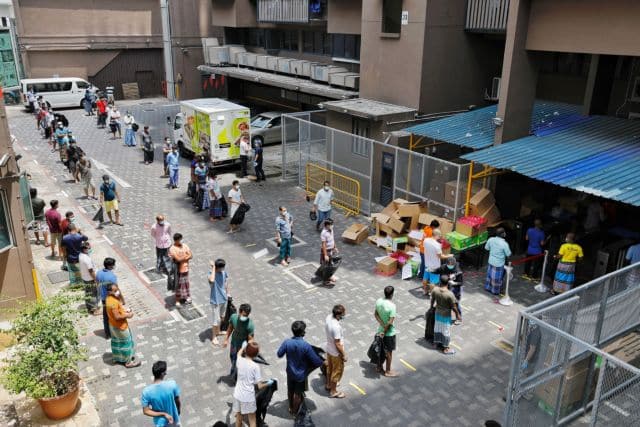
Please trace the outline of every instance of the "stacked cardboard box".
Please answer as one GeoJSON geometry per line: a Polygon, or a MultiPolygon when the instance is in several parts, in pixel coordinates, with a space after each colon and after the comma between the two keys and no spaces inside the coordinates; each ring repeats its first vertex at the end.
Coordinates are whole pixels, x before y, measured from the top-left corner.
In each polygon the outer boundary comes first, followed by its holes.
{"type": "Polygon", "coordinates": [[[501,221],[500,213],[495,203],[495,199],[492,193],[488,189],[482,188],[472,196],[469,202],[469,211],[471,215],[482,217],[486,219],[488,225],[491,226],[495,225],[501,221]]]}
{"type": "Polygon", "coordinates": [[[364,224],[357,224],[357,223],[350,226],[343,232],[342,237],[345,242],[355,244],[359,244],[363,241],[367,239],[368,235],[368,226],[364,224]]]}
{"type": "MultiPolygon", "coordinates": [[[[458,206],[461,206],[465,203],[467,194],[467,186],[465,185],[458,187],[458,182],[454,180],[445,183],[444,204],[451,206],[455,206],[456,200],[456,193],[457,195],[458,206]]],[[[480,181],[473,181],[472,183],[471,194],[474,195],[478,193],[482,189],[482,185],[480,181]]]]}

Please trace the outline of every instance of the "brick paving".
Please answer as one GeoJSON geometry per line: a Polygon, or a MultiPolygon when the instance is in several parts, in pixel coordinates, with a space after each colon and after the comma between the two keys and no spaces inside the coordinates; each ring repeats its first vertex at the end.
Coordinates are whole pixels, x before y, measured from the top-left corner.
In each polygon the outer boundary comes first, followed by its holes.
{"type": "MultiPolygon", "coordinates": [[[[430,348],[424,341],[424,314],[429,303],[421,295],[420,283],[375,275],[373,258],[383,253],[366,242],[355,247],[338,242],[343,258],[338,284],[331,290],[305,280],[319,259],[319,237],[308,217],[309,205],[302,190],[273,176],[263,186],[242,179],[241,189],[252,208],[240,232],[229,236],[226,221],[211,224],[205,214],[195,212],[185,195],[188,167],[184,160],[179,190],[166,190],[166,180],[161,178],[161,155],[159,146],[154,165],[144,166],[140,150],[122,146],[122,140],[111,141],[105,131],[96,129],[93,118],[85,117],[81,110],[66,110],[70,123],[82,149],[119,178],[123,227],[106,226],[101,235],[105,245],[128,261],[117,269],[118,277],[124,277],[122,291],[137,316],[130,322],[142,367],[132,370],[110,363],[110,345],[96,332],[83,337],[91,356],[82,368],[82,375],[95,398],[103,426],[151,425],[151,420],[143,416],[139,401],[142,388],[151,381],[151,363],[161,358],[169,363],[168,377],[177,380],[183,391],[183,426],[210,426],[217,420],[231,421],[232,389],[223,378],[229,370],[228,350],[211,347],[207,275],[208,261],[222,256],[227,261],[232,294],[236,303],[249,302],[253,307],[252,317],[256,325],[256,339],[270,365],[262,368],[263,377],[278,378],[281,387],[272,400],[266,422],[273,426],[293,425],[286,411],[285,363],[274,356],[278,345],[288,336],[291,322],[300,318],[308,324],[306,340],[319,346],[324,343],[324,319],[336,302],[346,305],[346,348],[349,359],[341,385],[348,399],[328,399],[318,373],[311,374],[308,397],[314,421],[318,426],[371,425],[443,426],[447,425],[480,426],[487,419],[502,419],[503,399],[511,357],[496,344],[501,339],[513,341],[517,309],[543,298],[532,290],[533,284],[516,278],[512,283],[513,307],[496,305],[481,288],[484,271],[466,270],[466,284],[463,298],[464,324],[453,327],[452,340],[458,354],[446,357],[430,348]],[[190,269],[193,304],[206,316],[188,322],[173,308],[173,297],[167,294],[164,281],[151,281],[140,272],[155,266],[154,244],[147,232],[157,211],[165,213],[175,232],[181,232],[195,255],[190,269]],[[365,356],[376,328],[372,307],[388,284],[396,286],[398,350],[394,355],[394,369],[401,374],[397,379],[379,378],[365,356]],[[295,234],[302,242],[293,248],[293,262],[287,270],[271,262],[278,253],[272,242],[277,206],[285,204],[296,219],[295,234]],[[266,247],[269,254],[254,260],[253,254],[266,247]]],[[[38,170],[54,178],[71,202],[83,207],[87,224],[96,207],[81,198],[81,186],[65,183],[61,165],[34,129],[32,117],[16,110],[9,111],[11,131],[38,162],[38,170]]],[[[139,123],[149,123],[158,147],[166,131],[166,117],[173,114],[177,106],[156,103],[129,106],[139,123]]],[[[361,218],[346,218],[335,210],[336,235],[361,218]]],[[[225,192],[234,176],[231,170],[221,176],[225,192]]],[[[271,147],[268,159],[279,160],[278,147],[271,147]]],[[[91,327],[100,330],[100,318],[93,318],[91,327]]],[[[266,171],[278,174],[278,163],[266,171]]],[[[93,170],[96,183],[103,172],[93,170]]],[[[32,164],[22,164],[23,170],[37,167],[32,164]]]]}

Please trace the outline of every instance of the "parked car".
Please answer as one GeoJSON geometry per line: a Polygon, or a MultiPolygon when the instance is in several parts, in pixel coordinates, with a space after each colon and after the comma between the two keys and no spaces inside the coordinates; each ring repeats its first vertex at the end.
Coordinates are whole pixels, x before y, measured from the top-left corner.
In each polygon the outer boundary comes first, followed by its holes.
{"type": "Polygon", "coordinates": [[[256,142],[260,141],[263,145],[273,143],[280,143],[282,139],[281,116],[282,112],[267,112],[256,115],[252,119],[250,125],[251,126],[252,146],[255,146],[256,142]]]}
{"type": "Polygon", "coordinates": [[[70,77],[66,78],[52,77],[51,78],[25,79],[19,81],[25,107],[29,106],[28,105],[26,94],[30,88],[33,88],[36,95],[42,95],[46,101],[50,103],[53,108],[74,107],[83,107],[84,95],[89,84],[85,79],[70,77]]]}

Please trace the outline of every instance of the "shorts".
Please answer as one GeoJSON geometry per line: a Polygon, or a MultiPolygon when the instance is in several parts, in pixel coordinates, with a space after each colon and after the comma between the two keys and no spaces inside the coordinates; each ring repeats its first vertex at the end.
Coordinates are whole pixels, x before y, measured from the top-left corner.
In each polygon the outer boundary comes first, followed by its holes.
{"type": "Polygon", "coordinates": [[[383,341],[386,353],[387,352],[391,352],[396,350],[396,336],[394,335],[392,336],[385,336],[383,337],[383,341]]]}
{"type": "Polygon", "coordinates": [[[46,221],[39,220],[41,221],[34,221],[32,228],[34,231],[39,232],[48,232],[49,230],[46,221]]]}
{"type": "Polygon", "coordinates": [[[429,272],[426,268],[424,272],[423,280],[435,285],[438,285],[440,280],[440,275],[435,273],[429,272]]]}
{"type": "Polygon", "coordinates": [[[327,353],[327,374],[329,381],[333,383],[337,383],[341,380],[344,370],[344,362],[340,356],[334,356],[327,353]]]}
{"type": "Polygon", "coordinates": [[[235,398],[233,400],[232,411],[234,414],[237,413],[244,415],[255,413],[257,409],[256,401],[254,400],[251,402],[242,402],[235,398]]]}
{"type": "Polygon", "coordinates": [[[117,199],[112,199],[114,200],[104,202],[105,210],[107,212],[113,211],[111,210],[118,211],[119,209],[118,203],[117,199]]]}
{"type": "Polygon", "coordinates": [[[296,381],[291,378],[287,374],[287,388],[289,393],[298,394],[303,394],[307,389],[306,381],[296,381]]]}
{"type": "Polygon", "coordinates": [[[50,234],[51,238],[51,245],[53,249],[56,245],[61,245],[62,239],[62,234],[60,233],[52,233],[50,234]]]}
{"type": "Polygon", "coordinates": [[[218,326],[220,322],[220,319],[224,317],[226,309],[226,303],[221,303],[223,304],[211,304],[211,313],[213,324],[213,326],[218,326]]]}

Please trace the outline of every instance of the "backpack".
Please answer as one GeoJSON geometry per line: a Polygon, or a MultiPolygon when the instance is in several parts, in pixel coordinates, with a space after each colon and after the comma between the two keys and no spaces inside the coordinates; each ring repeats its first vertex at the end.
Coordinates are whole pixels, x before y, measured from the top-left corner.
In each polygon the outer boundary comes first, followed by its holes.
{"type": "Polygon", "coordinates": [[[139,130],[139,126],[138,124],[134,122],[132,125],[132,129],[135,133],[136,132],[139,130]]]}

